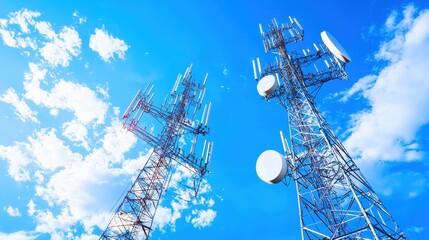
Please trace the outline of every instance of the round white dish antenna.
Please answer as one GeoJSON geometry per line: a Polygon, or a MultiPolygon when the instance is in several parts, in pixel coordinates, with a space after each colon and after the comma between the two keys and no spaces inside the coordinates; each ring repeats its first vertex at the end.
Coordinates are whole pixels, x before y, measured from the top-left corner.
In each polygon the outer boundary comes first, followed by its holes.
{"type": "Polygon", "coordinates": [[[265,151],[258,157],[256,165],[256,171],[259,178],[265,182],[271,184],[279,183],[286,175],[287,168],[287,164],[285,159],[283,155],[282,155],[276,151],[272,150],[265,151]]]}
{"type": "Polygon", "coordinates": [[[350,57],[346,51],[341,45],[329,32],[325,31],[323,31],[322,33],[321,31],[321,36],[322,40],[331,53],[341,61],[345,63],[347,63],[351,61],[351,59],[350,57]]]}
{"type": "Polygon", "coordinates": [[[278,85],[278,84],[274,75],[266,75],[268,76],[265,76],[258,82],[257,86],[257,90],[260,95],[264,97],[265,97],[271,94],[277,89],[278,85]]]}

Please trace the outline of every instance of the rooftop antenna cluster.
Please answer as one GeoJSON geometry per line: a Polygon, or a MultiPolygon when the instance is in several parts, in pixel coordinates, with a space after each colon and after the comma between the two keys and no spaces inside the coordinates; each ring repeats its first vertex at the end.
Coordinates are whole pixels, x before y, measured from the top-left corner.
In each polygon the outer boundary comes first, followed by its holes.
{"type": "Polygon", "coordinates": [[[292,178],[296,185],[302,239],[405,239],[404,234],[363,175],[349,154],[328,124],[315,105],[315,96],[322,85],[326,82],[336,79],[346,79],[345,65],[352,60],[344,49],[333,36],[326,31],[321,33],[322,43],[318,44],[313,43],[312,49],[290,50],[286,48],[295,43],[304,40],[304,30],[297,19],[289,17],[290,23],[280,24],[273,18],[266,31],[259,25],[260,32],[262,36],[265,53],[276,53],[275,62],[261,68],[260,58],[252,61],[254,78],[257,82],[257,91],[266,100],[276,99],[288,113],[287,121],[289,126],[289,140],[285,138],[283,132],[280,133],[284,154],[271,150],[267,150],[260,155],[256,164],[257,175],[264,181],[271,184],[282,182],[287,185],[292,178]]]}
{"type": "Polygon", "coordinates": [[[197,196],[203,178],[207,173],[213,150],[214,143],[204,140],[201,153],[197,154],[198,147],[197,142],[199,136],[203,137],[209,133],[209,121],[212,103],[204,105],[202,114],[200,119],[198,114],[203,105],[204,98],[206,91],[206,83],[208,75],[206,75],[202,83],[197,83],[192,74],[192,64],[183,75],[179,74],[172,89],[171,94],[166,97],[163,104],[159,107],[153,103],[153,85],[149,85],[143,90],[139,90],[122,116],[123,122],[123,127],[137,136],[153,148],[152,152],[145,165],[139,172],[137,177],[123,199],[102,235],[99,239],[148,239],[150,235],[157,208],[163,195],[168,187],[173,168],[179,165],[186,167],[192,174],[191,189],[193,197],[197,196]],[[144,115],[149,115],[164,126],[159,134],[154,134],[152,130],[148,129],[141,120],[144,115]],[[191,137],[190,149],[186,149],[180,145],[180,139],[185,136],[191,137]]]}

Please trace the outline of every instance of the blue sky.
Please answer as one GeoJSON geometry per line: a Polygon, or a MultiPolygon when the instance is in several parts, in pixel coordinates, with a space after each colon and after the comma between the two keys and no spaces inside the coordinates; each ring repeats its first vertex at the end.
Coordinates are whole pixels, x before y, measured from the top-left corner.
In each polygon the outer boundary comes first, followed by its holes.
{"type": "MultiPolygon", "coordinates": [[[[202,80],[209,73],[206,100],[213,103],[209,139],[215,142],[210,174],[199,198],[187,204],[174,198],[175,188],[170,189],[158,213],[152,239],[300,239],[295,186],[267,185],[256,177],[255,165],[258,155],[268,149],[282,150],[278,130],[287,130],[286,113],[279,104],[260,100],[253,77],[251,60],[259,56],[264,64],[273,61],[272,55],[265,55],[258,27],[259,22],[266,26],[273,16],[280,22],[287,21],[289,16],[296,17],[305,28],[305,41],[300,47],[310,48],[313,42],[320,43],[320,31],[327,30],[337,38],[350,54],[352,61],[346,69],[350,79],[344,81],[336,80],[326,84],[317,96],[318,107],[347,148],[391,213],[410,239],[425,239],[429,238],[428,201],[429,93],[429,3],[425,1],[299,1],[176,1],[172,3],[159,3],[155,1],[70,1],[64,4],[53,1],[0,1],[0,63],[2,67],[0,78],[0,227],[0,239],[96,239],[111,217],[111,209],[147,158],[150,148],[134,136],[121,130],[120,117],[138,89],[155,83],[155,102],[160,104],[170,91],[178,73],[183,73],[192,62],[194,75],[202,80]]],[[[179,171],[174,174],[177,181],[186,178],[186,174],[179,171]]]]}

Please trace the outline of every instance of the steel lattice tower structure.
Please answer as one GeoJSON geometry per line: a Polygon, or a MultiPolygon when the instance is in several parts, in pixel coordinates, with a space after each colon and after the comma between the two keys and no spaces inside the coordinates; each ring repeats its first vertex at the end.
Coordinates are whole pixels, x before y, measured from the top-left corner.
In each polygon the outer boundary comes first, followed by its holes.
{"type": "Polygon", "coordinates": [[[148,85],[144,91],[139,90],[122,117],[124,128],[133,133],[154,149],[144,166],[140,171],[136,179],[120,204],[100,239],[148,239],[150,234],[157,207],[168,186],[173,168],[179,164],[187,168],[192,174],[191,188],[193,197],[196,197],[203,178],[208,172],[208,167],[212,154],[214,143],[205,140],[203,146],[201,157],[195,154],[198,136],[205,136],[209,131],[208,122],[212,103],[205,105],[201,121],[195,121],[196,115],[200,109],[205,95],[207,74],[202,84],[196,82],[192,74],[192,64],[185,72],[183,76],[179,74],[170,95],[166,97],[162,107],[155,106],[152,101],[153,95],[152,90],[154,85],[148,85]],[[150,115],[163,125],[163,129],[158,135],[154,135],[150,130],[140,126],[139,122],[145,114],[150,115]],[[179,140],[186,135],[192,137],[190,150],[186,151],[180,147],[179,140]]]}
{"type": "MultiPolygon", "coordinates": [[[[276,53],[276,63],[261,68],[259,57],[253,61],[254,76],[258,83],[258,92],[271,78],[272,82],[263,96],[268,100],[275,99],[287,110],[290,139],[290,144],[284,137],[282,131],[280,133],[285,155],[280,154],[287,169],[283,174],[286,178],[295,180],[298,202],[302,239],[406,239],[398,225],[379,198],[317,108],[314,101],[316,93],[325,82],[335,79],[346,79],[345,64],[351,59],[341,59],[325,44],[314,45],[315,51],[306,50],[300,51],[288,49],[290,43],[295,43],[304,40],[304,31],[298,21],[289,17],[291,23],[279,25],[275,19],[269,24],[266,32],[260,27],[265,53],[276,53]],[[323,64],[323,70],[319,71],[317,65],[318,61],[323,64]]],[[[282,179],[285,184],[287,179],[282,179]]]]}

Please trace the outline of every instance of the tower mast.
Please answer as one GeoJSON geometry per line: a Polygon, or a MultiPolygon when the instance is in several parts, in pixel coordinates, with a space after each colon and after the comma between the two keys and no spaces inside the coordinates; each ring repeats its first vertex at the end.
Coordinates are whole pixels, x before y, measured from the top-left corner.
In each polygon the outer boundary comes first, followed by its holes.
{"type": "Polygon", "coordinates": [[[149,238],[157,208],[164,193],[168,186],[172,169],[177,164],[185,166],[193,175],[192,187],[194,198],[197,194],[202,180],[208,172],[208,167],[211,157],[214,143],[205,141],[201,157],[197,157],[195,153],[198,136],[205,136],[209,131],[208,122],[212,103],[205,105],[201,121],[195,120],[196,116],[202,105],[206,88],[207,75],[202,83],[197,83],[192,74],[192,64],[185,72],[183,76],[179,73],[170,95],[166,97],[163,105],[159,108],[153,104],[153,85],[148,85],[144,91],[139,90],[122,117],[124,128],[133,133],[153,148],[152,153],[123,199],[100,239],[145,239],[149,238]],[[162,124],[163,128],[157,136],[146,128],[139,125],[143,115],[149,115],[162,124]],[[179,146],[179,140],[186,135],[192,137],[191,149],[187,152],[179,146]]]}
{"type": "Polygon", "coordinates": [[[275,99],[287,110],[291,148],[281,132],[281,139],[283,144],[285,155],[276,153],[272,150],[266,151],[258,158],[257,167],[257,172],[260,178],[269,183],[278,183],[285,177],[289,177],[295,180],[297,193],[302,239],[405,239],[404,234],[372,188],[317,108],[314,101],[316,93],[325,82],[335,79],[346,79],[345,64],[352,60],[337,41],[326,31],[321,33],[324,44],[314,45],[314,52],[307,49],[301,52],[287,49],[288,44],[304,40],[304,30],[297,20],[289,17],[291,23],[278,25],[277,20],[273,19],[266,32],[260,27],[265,53],[277,53],[276,63],[261,68],[259,57],[253,63],[254,76],[258,83],[258,91],[266,100],[275,99]],[[281,168],[274,172],[267,172],[267,164],[273,166],[275,160],[281,163],[281,168]],[[326,68],[317,67],[317,63],[323,61],[326,68]]]}

